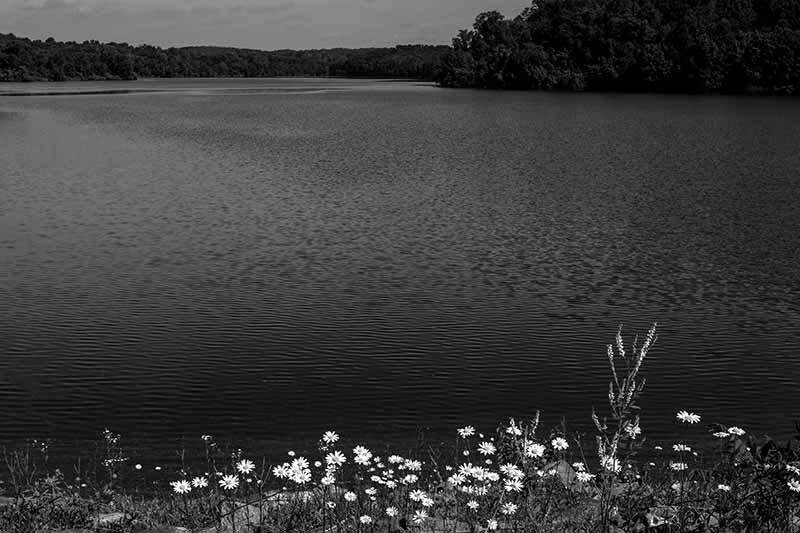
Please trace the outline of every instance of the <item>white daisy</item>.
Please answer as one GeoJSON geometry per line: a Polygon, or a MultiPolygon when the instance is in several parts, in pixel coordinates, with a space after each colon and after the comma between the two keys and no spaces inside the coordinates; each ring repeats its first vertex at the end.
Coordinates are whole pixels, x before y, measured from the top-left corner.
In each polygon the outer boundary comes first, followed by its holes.
{"type": "Polygon", "coordinates": [[[530,458],[541,458],[544,454],[546,450],[545,446],[541,444],[537,443],[529,443],[525,448],[525,455],[530,458]]]}
{"type": "Polygon", "coordinates": [[[458,433],[462,438],[466,438],[475,434],[475,428],[471,426],[466,426],[457,430],[458,433]]]}
{"type": "Polygon", "coordinates": [[[490,442],[486,441],[481,443],[478,447],[479,452],[484,455],[491,455],[496,452],[496,448],[494,444],[490,442]]]}
{"type": "Polygon", "coordinates": [[[676,418],[682,422],[692,424],[698,423],[701,419],[700,415],[682,410],[677,413],[676,418]]]}
{"type": "Polygon", "coordinates": [[[179,480],[181,481],[176,481],[169,483],[173,488],[174,492],[181,494],[185,494],[191,491],[192,488],[189,482],[185,480],[179,480]]]}
{"type": "Polygon", "coordinates": [[[244,459],[236,464],[236,469],[242,474],[248,474],[255,469],[255,465],[251,460],[244,459]]]}
{"type": "Polygon", "coordinates": [[[239,480],[237,476],[233,475],[225,475],[219,481],[219,485],[225,490],[235,490],[239,485],[239,480]]]}
{"type": "Polygon", "coordinates": [[[326,431],[323,435],[322,440],[327,444],[332,444],[338,441],[339,439],[339,435],[333,431],[326,431]]]}

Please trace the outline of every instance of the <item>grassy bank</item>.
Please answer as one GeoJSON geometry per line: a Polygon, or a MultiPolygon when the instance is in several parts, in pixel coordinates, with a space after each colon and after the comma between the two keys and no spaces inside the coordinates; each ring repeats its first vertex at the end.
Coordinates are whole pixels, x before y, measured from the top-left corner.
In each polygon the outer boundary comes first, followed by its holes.
{"type": "Polygon", "coordinates": [[[64,530],[123,531],[393,532],[398,531],[438,532],[655,531],[800,531],[800,433],[783,444],[748,434],[747,428],[708,423],[700,415],[676,406],[674,442],[657,447],[647,441],[645,419],[636,404],[644,390],[641,368],[656,341],[655,326],[642,341],[626,346],[619,332],[607,350],[611,373],[608,413],[591,413],[595,435],[574,435],[567,427],[541,428],[538,419],[507,422],[489,434],[469,426],[454,429],[452,445],[420,446],[397,453],[370,450],[331,431],[322,435],[314,451],[288,452],[283,463],[269,464],[254,452],[220,446],[210,434],[197,438],[205,459],[192,461],[181,455],[180,467],[143,466],[127,454],[123,437],[106,429],[93,456],[81,457],[69,473],[51,466],[47,444],[33,440],[25,449],[5,450],[2,477],[5,496],[0,502],[0,530],[10,532],[64,530]]]}

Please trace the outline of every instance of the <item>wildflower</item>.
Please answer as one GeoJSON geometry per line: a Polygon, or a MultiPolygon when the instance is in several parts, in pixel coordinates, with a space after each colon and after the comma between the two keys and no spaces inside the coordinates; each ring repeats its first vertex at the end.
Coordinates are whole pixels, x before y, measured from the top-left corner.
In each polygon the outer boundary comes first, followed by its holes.
{"type": "Polygon", "coordinates": [[[330,509],[334,509],[336,505],[333,501],[328,501],[326,504],[326,506],[330,509]]]}
{"type": "Polygon", "coordinates": [[[558,473],[557,469],[553,468],[549,470],[548,469],[547,474],[552,477],[557,475],[558,473]]]}
{"type": "Polygon", "coordinates": [[[518,508],[518,506],[514,504],[509,502],[510,503],[505,503],[502,507],[502,513],[506,515],[511,515],[516,513],[518,508]]]}
{"type": "Polygon", "coordinates": [[[370,524],[374,521],[373,520],[369,515],[362,515],[359,519],[359,521],[363,524],[370,524]]]}
{"type": "Polygon", "coordinates": [[[474,511],[478,509],[479,505],[477,501],[473,500],[469,500],[471,501],[467,502],[467,506],[470,510],[474,511]]]}
{"type": "Polygon", "coordinates": [[[388,461],[391,464],[395,464],[402,463],[404,460],[401,456],[397,455],[393,455],[389,456],[388,461]]]}
{"type": "Polygon", "coordinates": [[[239,484],[239,480],[237,476],[233,475],[225,475],[219,480],[219,484],[223,489],[228,490],[234,490],[238,488],[239,484]]]}
{"type": "Polygon", "coordinates": [[[310,482],[312,478],[311,472],[308,470],[294,470],[292,473],[291,480],[298,484],[304,484],[310,482]]]}
{"type": "Polygon", "coordinates": [[[506,427],[506,433],[515,436],[520,436],[522,435],[522,431],[515,424],[513,420],[512,419],[511,423],[507,429],[506,427]]]}
{"type": "Polygon", "coordinates": [[[479,452],[484,455],[491,455],[496,452],[496,448],[494,444],[490,442],[482,442],[478,447],[479,452]]]}
{"type": "Polygon", "coordinates": [[[680,491],[681,487],[681,484],[678,482],[676,482],[672,484],[671,487],[674,491],[680,491]]]}
{"type": "Polygon", "coordinates": [[[422,464],[420,461],[416,460],[405,460],[404,463],[405,468],[411,471],[417,471],[417,472],[422,470],[422,464]]]}
{"type": "Polygon", "coordinates": [[[294,457],[296,455],[294,451],[291,450],[287,452],[287,455],[291,457],[294,457]]]}
{"type": "Polygon", "coordinates": [[[663,449],[663,447],[656,445],[658,446],[654,446],[654,450],[658,451],[662,451],[663,449]]]}
{"type": "Polygon", "coordinates": [[[377,492],[377,491],[374,487],[370,487],[364,490],[365,493],[370,496],[375,496],[377,492]]]}
{"type": "Polygon", "coordinates": [[[322,439],[324,443],[329,444],[333,444],[339,440],[339,435],[333,431],[326,431],[323,435],[322,439]]]}
{"type": "Polygon", "coordinates": [[[515,479],[524,477],[524,473],[520,469],[520,468],[513,464],[509,464],[501,465],[500,471],[510,478],[514,478],[515,479]]]}
{"type": "Polygon", "coordinates": [[[344,499],[349,502],[355,502],[357,498],[356,494],[350,491],[346,491],[344,495],[344,499]]]}
{"type": "Polygon", "coordinates": [[[354,460],[357,464],[364,465],[368,465],[372,457],[372,453],[366,448],[362,446],[356,446],[353,450],[354,456],[355,454],[354,460]]]}
{"type": "Polygon", "coordinates": [[[604,469],[612,472],[617,473],[621,470],[621,465],[618,459],[614,457],[610,456],[601,457],[601,465],[604,469]]]}
{"type": "Polygon", "coordinates": [[[642,433],[642,431],[639,425],[637,424],[630,424],[626,426],[625,431],[631,439],[635,439],[636,437],[642,433]]]}
{"type": "Polygon", "coordinates": [[[516,478],[514,479],[510,479],[504,482],[504,488],[506,492],[521,492],[523,485],[522,481],[516,478]]]}
{"type": "Polygon", "coordinates": [[[208,483],[208,482],[207,478],[203,477],[196,477],[192,479],[191,483],[193,487],[198,488],[203,488],[207,487],[208,483]]]}
{"type": "Polygon", "coordinates": [[[576,462],[572,464],[573,469],[577,471],[583,471],[585,470],[585,466],[583,462],[576,462]]]}
{"type": "Polygon", "coordinates": [[[419,511],[415,511],[414,516],[413,514],[412,521],[416,524],[421,524],[425,522],[428,518],[429,517],[427,513],[423,510],[417,510],[419,511]]]}
{"type": "Polygon", "coordinates": [[[328,465],[332,465],[337,467],[340,466],[346,462],[346,458],[344,454],[338,450],[333,452],[326,455],[325,460],[328,465]]]}
{"type": "Polygon", "coordinates": [[[673,445],[673,450],[677,452],[688,452],[693,451],[690,449],[692,448],[687,445],[683,444],[677,444],[673,445]]]}
{"type": "Polygon", "coordinates": [[[386,514],[390,517],[396,517],[398,514],[398,509],[395,507],[390,507],[386,508],[386,514]]]}
{"type": "Polygon", "coordinates": [[[585,471],[581,471],[576,473],[576,478],[581,482],[588,482],[596,476],[585,471]]]}
{"type": "Polygon", "coordinates": [[[292,470],[303,470],[309,468],[309,464],[308,460],[303,457],[298,457],[292,461],[291,466],[292,470]]]}
{"type": "Polygon", "coordinates": [[[669,467],[673,470],[678,471],[682,471],[687,469],[688,468],[686,464],[685,463],[677,462],[671,462],[669,467]]]}
{"type": "Polygon", "coordinates": [[[487,519],[487,529],[491,530],[495,530],[498,528],[498,524],[497,520],[493,519],[489,519],[488,521],[487,519]]]}
{"type": "Polygon", "coordinates": [[[683,410],[678,412],[676,416],[680,421],[685,423],[694,424],[699,422],[701,418],[699,415],[683,410]]]}
{"type": "Polygon", "coordinates": [[[457,430],[458,434],[463,438],[466,438],[475,434],[475,428],[472,426],[466,426],[457,430]]]}
{"type": "Polygon", "coordinates": [[[278,478],[289,478],[291,471],[290,467],[288,463],[284,463],[273,468],[273,475],[278,478]]]}
{"type": "Polygon", "coordinates": [[[413,491],[409,494],[409,498],[414,501],[420,501],[427,496],[424,491],[418,489],[413,491]]]}
{"type": "Polygon", "coordinates": [[[799,468],[795,466],[786,464],[786,470],[787,470],[799,476],[800,476],[800,468],[799,468]]]}
{"type": "Polygon", "coordinates": [[[462,453],[462,455],[467,456],[470,454],[469,450],[463,450],[462,453]]]}
{"type": "Polygon", "coordinates": [[[746,432],[742,429],[738,427],[734,426],[727,429],[728,433],[732,434],[733,435],[741,436],[745,434],[746,432]]]}
{"type": "Polygon", "coordinates": [[[568,442],[563,438],[561,437],[557,437],[551,441],[551,444],[555,450],[566,450],[569,446],[568,442]]]}
{"type": "Polygon", "coordinates": [[[324,475],[320,480],[321,484],[325,486],[329,486],[334,484],[335,482],[335,477],[331,475],[324,475]]]}
{"type": "Polygon", "coordinates": [[[788,480],[787,485],[788,487],[791,491],[800,493],[800,481],[796,480],[797,479],[793,479],[789,481],[788,480]]]}
{"type": "Polygon", "coordinates": [[[236,469],[242,474],[248,474],[255,469],[255,464],[249,460],[245,459],[240,461],[240,462],[236,464],[236,469]]]}
{"type": "Polygon", "coordinates": [[[407,474],[401,481],[402,483],[407,485],[415,483],[418,479],[418,476],[413,474],[407,474]]]}
{"type": "Polygon", "coordinates": [[[724,431],[721,431],[713,433],[713,436],[719,438],[725,438],[730,436],[730,434],[728,432],[724,431]]]}
{"type": "Polygon", "coordinates": [[[466,481],[466,476],[460,473],[455,473],[448,478],[448,482],[452,485],[456,486],[460,486],[462,484],[466,481]]]}
{"type": "Polygon", "coordinates": [[[169,483],[173,488],[174,492],[181,494],[185,494],[191,491],[192,488],[189,482],[185,480],[179,480],[181,481],[176,481],[169,483]]]}
{"type": "Polygon", "coordinates": [[[729,485],[723,484],[718,484],[717,489],[724,492],[730,492],[731,488],[729,485]]]}
{"type": "Polygon", "coordinates": [[[137,470],[141,470],[142,469],[142,465],[141,464],[137,464],[133,467],[137,470]]]}
{"type": "Polygon", "coordinates": [[[323,464],[319,461],[315,461],[314,464],[314,465],[316,468],[320,468],[322,465],[323,464]]]}
{"type": "Polygon", "coordinates": [[[525,455],[530,458],[541,458],[544,454],[546,450],[545,446],[541,444],[537,443],[529,443],[525,448],[525,455]]]}
{"type": "Polygon", "coordinates": [[[162,469],[160,466],[156,466],[155,465],[154,470],[159,471],[162,469]]]}

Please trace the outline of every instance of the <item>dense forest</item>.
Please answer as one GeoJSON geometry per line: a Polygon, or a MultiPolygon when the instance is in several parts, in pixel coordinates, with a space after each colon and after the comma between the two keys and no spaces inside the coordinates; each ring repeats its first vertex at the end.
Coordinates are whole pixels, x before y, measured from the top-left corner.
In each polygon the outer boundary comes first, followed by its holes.
{"type": "Polygon", "coordinates": [[[127,80],[145,77],[260,77],[283,76],[349,76],[390,77],[431,79],[443,55],[450,47],[444,46],[409,45],[386,48],[263,51],[244,49],[212,47],[161,48],[147,45],[133,46],[125,43],[73,42],[56,42],[52,37],[42,42],[0,33],[0,81],[127,80]]]}
{"type": "Polygon", "coordinates": [[[161,48],[147,45],[133,46],[123,43],[41,41],[0,34],[0,81],[127,79],[149,77],[369,76],[432,79],[446,87],[470,87],[500,89],[529,89],[797,94],[800,90],[800,0],[538,0],[511,20],[496,11],[479,14],[471,30],[461,30],[451,46],[409,45],[386,48],[264,51],[214,47],[161,48]]]}
{"type": "Polygon", "coordinates": [[[800,90],[800,0],[537,0],[514,19],[507,19],[497,12],[482,13],[477,18],[472,30],[462,30],[453,41],[453,50],[444,57],[436,78],[442,86],[508,89],[538,89],[742,93],[797,94],[800,90]]]}

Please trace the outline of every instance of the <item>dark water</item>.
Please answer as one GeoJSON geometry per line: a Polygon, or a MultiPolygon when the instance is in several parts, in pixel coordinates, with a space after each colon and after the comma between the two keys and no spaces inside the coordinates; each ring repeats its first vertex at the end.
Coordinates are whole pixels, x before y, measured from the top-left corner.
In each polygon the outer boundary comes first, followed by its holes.
{"type": "Polygon", "coordinates": [[[602,412],[608,380],[604,350],[620,322],[631,335],[658,321],[660,337],[643,369],[648,379],[642,425],[647,435],[671,435],[675,410],[688,409],[716,421],[776,435],[788,434],[800,410],[800,100],[650,95],[537,94],[452,91],[419,84],[338,80],[195,81],[0,86],[0,92],[65,94],[0,98],[0,385],[2,441],[31,437],[81,438],[95,436],[104,426],[154,442],[209,432],[232,440],[296,443],[332,428],[351,438],[411,439],[417,426],[447,437],[466,422],[487,430],[507,416],[528,416],[541,408],[552,425],[564,415],[573,428],[588,426],[592,405],[602,412]]]}

